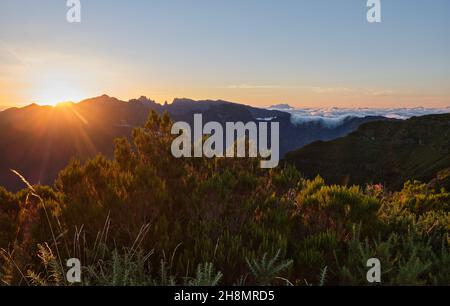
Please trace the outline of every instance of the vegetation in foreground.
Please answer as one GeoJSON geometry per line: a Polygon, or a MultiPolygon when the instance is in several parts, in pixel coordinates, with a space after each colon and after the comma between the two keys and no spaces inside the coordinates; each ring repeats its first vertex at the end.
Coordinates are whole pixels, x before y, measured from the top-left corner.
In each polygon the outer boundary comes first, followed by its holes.
{"type": "Polygon", "coordinates": [[[174,159],[170,153],[170,118],[152,113],[144,128],[134,129],[132,143],[123,138],[116,141],[115,157],[112,161],[101,155],[83,164],[74,160],[60,174],[54,186],[30,186],[15,195],[0,188],[0,282],[4,285],[67,285],[65,278],[65,259],[78,257],[83,264],[82,285],[366,285],[367,260],[373,257],[380,258],[382,265],[382,285],[450,285],[450,194],[438,178],[431,183],[407,182],[401,191],[389,192],[380,185],[358,186],[327,185],[322,178],[306,179],[293,167],[287,166],[269,171],[260,168],[257,159],[174,159]]]}

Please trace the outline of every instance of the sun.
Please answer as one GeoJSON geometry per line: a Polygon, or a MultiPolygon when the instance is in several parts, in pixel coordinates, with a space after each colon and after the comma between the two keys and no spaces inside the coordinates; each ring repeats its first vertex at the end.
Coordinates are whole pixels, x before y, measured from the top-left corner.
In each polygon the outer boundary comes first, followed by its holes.
{"type": "Polygon", "coordinates": [[[46,105],[55,106],[64,102],[77,102],[86,98],[87,97],[86,93],[79,84],[79,82],[76,82],[73,77],[68,77],[67,75],[61,74],[50,74],[45,76],[41,76],[36,83],[34,92],[32,96],[33,100],[36,103],[40,105],[46,105]]]}
{"type": "Polygon", "coordinates": [[[82,100],[84,98],[86,98],[81,91],[68,85],[54,84],[53,85],[41,89],[41,92],[35,96],[34,100],[35,100],[37,104],[42,105],[46,105],[55,106],[62,103],[67,102],[74,102],[82,100]]]}

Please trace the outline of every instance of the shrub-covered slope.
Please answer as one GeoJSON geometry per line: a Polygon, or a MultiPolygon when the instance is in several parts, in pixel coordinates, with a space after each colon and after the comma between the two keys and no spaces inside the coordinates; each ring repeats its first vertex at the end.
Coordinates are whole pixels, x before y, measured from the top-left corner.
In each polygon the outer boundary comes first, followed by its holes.
{"type": "Polygon", "coordinates": [[[439,171],[450,167],[450,114],[416,117],[403,121],[380,121],[367,123],[360,126],[358,130],[343,138],[327,142],[316,142],[286,155],[286,162],[294,164],[301,172],[310,177],[320,174],[329,183],[350,184],[381,183],[393,188],[400,188],[405,181],[413,179],[428,181],[434,177],[439,171]]]}
{"type": "MultiPolygon", "coordinates": [[[[347,187],[326,184],[322,178],[306,179],[293,167],[281,167],[269,171],[259,168],[259,161],[248,159],[174,159],[170,153],[170,118],[152,114],[145,127],[134,130],[132,143],[124,138],[117,140],[113,160],[100,156],[83,163],[74,161],[61,172],[54,187],[30,186],[14,195],[0,188],[0,284],[37,285],[67,285],[63,264],[67,258],[80,258],[83,268],[82,285],[171,285],[176,284],[199,285],[256,285],[321,285],[366,285],[367,259],[375,257],[382,262],[382,284],[422,285],[427,284],[450,284],[449,230],[450,226],[450,194],[444,188],[437,190],[430,184],[409,181],[401,191],[392,193],[377,185],[347,187]]],[[[434,182],[446,182],[440,177],[434,182]]]]}

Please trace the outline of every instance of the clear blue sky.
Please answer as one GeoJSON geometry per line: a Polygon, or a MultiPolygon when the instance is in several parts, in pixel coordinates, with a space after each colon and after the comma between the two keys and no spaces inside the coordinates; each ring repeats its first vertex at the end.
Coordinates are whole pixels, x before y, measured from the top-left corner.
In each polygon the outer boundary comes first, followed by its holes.
{"type": "Polygon", "coordinates": [[[450,0],[382,0],[382,23],[370,25],[366,19],[366,0],[82,0],[82,23],[70,25],[66,20],[66,0],[0,0],[0,105],[26,103],[30,102],[53,103],[57,100],[76,100],[84,97],[105,93],[125,99],[145,94],[160,101],[180,97],[224,99],[258,105],[288,103],[298,106],[354,106],[369,107],[392,106],[450,106],[450,0]]]}

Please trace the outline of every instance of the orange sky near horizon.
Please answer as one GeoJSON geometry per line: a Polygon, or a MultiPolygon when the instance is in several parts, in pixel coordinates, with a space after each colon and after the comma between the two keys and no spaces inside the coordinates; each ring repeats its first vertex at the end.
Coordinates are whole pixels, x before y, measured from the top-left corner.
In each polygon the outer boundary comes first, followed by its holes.
{"type": "Polygon", "coordinates": [[[107,56],[99,57],[87,54],[78,55],[60,54],[43,50],[24,48],[13,49],[13,46],[3,44],[3,48],[0,47],[0,55],[9,59],[8,65],[3,65],[0,75],[0,107],[22,106],[34,103],[45,105],[53,105],[60,102],[71,101],[75,102],[104,94],[126,101],[144,95],[160,103],[171,102],[176,98],[223,100],[262,107],[283,103],[287,103],[294,107],[362,107],[377,108],[400,107],[450,107],[450,89],[433,92],[426,88],[411,90],[405,85],[398,85],[394,88],[375,88],[353,87],[343,82],[322,84],[293,84],[285,85],[261,83],[257,84],[245,83],[232,84],[214,81],[214,75],[201,82],[175,77],[167,76],[163,79],[159,78],[157,73],[149,73],[136,67],[107,56]],[[112,65],[116,69],[109,69],[112,65]]]}
{"type": "Polygon", "coordinates": [[[217,84],[213,82],[207,82],[202,86],[188,80],[182,84],[176,79],[172,84],[161,81],[155,76],[148,75],[125,66],[112,71],[107,69],[111,62],[97,60],[86,58],[72,58],[69,62],[62,56],[32,53],[33,57],[22,56],[18,64],[7,66],[4,74],[0,75],[0,106],[5,107],[22,106],[34,103],[45,105],[53,105],[60,102],[71,101],[76,102],[89,98],[106,94],[125,101],[145,95],[161,104],[167,101],[171,103],[174,98],[190,98],[196,100],[210,99],[215,100],[223,100],[262,107],[283,103],[287,103],[294,107],[367,107],[371,108],[406,107],[421,107],[436,108],[450,106],[450,94],[443,92],[433,93],[417,90],[409,90],[405,88],[388,89],[378,88],[354,88],[333,83],[328,86],[300,85],[236,84],[217,84]],[[123,78],[123,75],[134,75],[133,79],[123,78]]]}
{"type": "Polygon", "coordinates": [[[428,94],[402,92],[387,92],[365,89],[329,88],[309,87],[287,88],[270,88],[264,85],[251,86],[245,85],[210,88],[138,88],[134,89],[122,88],[109,89],[104,86],[99,86],[100,89],[76,87],[57,80],[53,83],[51,79],[46,85],[41,87],[30,84],[19,84],[0,82],[0,88],[6,88],[0,92],[0,106],[7,107],[23,106],[33,103],[41,105],[54,105],[61,102],[71,101],[76,102],[105,94],[125,101],[142,96],[146,96],[162,104],[166,101],[170,103],[176,98],[188,98],[196,100],[223,100],[261,107],[265,107],[276,104],[285,103],[297,108],[306,107],[342,107],[355,108],[359,107],[378,108],[424,107],[431,108],[450,107],[450,97],[428,94]]]}

